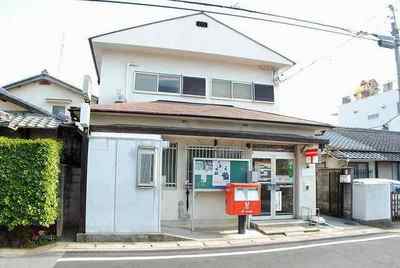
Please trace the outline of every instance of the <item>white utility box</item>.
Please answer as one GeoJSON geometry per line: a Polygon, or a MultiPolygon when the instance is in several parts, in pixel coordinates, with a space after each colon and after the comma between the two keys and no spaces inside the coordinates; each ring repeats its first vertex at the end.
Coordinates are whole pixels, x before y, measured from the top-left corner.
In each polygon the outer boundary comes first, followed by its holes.
{"type": "Polygon", "coordinates": [[[391,192],[392,186],[394,181],[386,179],[380,179],[368,178],[366,179],[357,179],[353,181],[353,197],[352,201],[353,211],[353,219],[357,220],[361,222],[384,221],[391,221],[391,192]]]}

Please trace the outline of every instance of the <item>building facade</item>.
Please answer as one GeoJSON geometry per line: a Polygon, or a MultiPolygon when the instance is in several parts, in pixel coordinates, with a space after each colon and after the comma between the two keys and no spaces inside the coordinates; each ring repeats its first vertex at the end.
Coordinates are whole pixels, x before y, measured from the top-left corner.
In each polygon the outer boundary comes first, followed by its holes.
{"type": "MultiPolygon", "coordinates": [[[[86,202],[86,233],[150,231],[143,227],[143,221],[153,222],[159,219],[163,226],[186,226],[193,224],[198,227],[232,223],[236,219],[225,214],[224,185],[229,182],[259,181],[262,214],[254,217],[261,219],[308,217],[316,212],[315,189],[315,165],[307,162],[304,153],[308,148],[316,148],[327,141],[313,135],[331,126],[323,123],[277,114],[279,99],[279,90],[273,79],[278,72],[291,66],[292,61],[203,12],[194,14],[124,29],[96,36],[89,39],[100,86],[99,95],[99,104],[90,106],[88,163],[99,162],[112,163],[113,169],[99,174],[92,165],[88,165],[87,180],[87,195],[93,197],[107,194],[107,198],[86,202]],[[119,193],[134,196],[137,190],[147,195],[133,204],[119,197],[119,193]],[[101,216],[110,223],[106,226],[99,226],[92,221],[94,211],[101,211],[101,216]],[[121,211],[138,215],[145,210],[158,212],[144,219],[139,216],[131,218],[123,216],[121,211]],[[158,135],[169,146],[151,145],[147,135],[158,135]],[[160,197],[157,204],[142,201],[160,192],[160,197]],[[98,151],[106,152],[103,159],[97,159],[98,151]],[[130,172],[122,168],[131,162],[130,172]],[[108,184],[106,193],[99,183],[108,184]],[[97,143],[99,135],[103,140],[97,143]]],[[[72,118],[86,117],[76,108],[72,113],[72,118]]]]}
{"type": "Polygon", "coordinates": [[[400,181],[400,133],[395,131],[390,131],[354,128],[334,128],[325,132],[322,137],[329,141],[322,152],[322,160],[318,167],[317,188],[317,203],[322,212],[326,214],[332,214],[335,216],[342,216],[351,217],[352,209],[351,201],[352,199],[352,181],[355,179],[376,178],[400,181]],[[348,174],[350,179],[345,181],[341,180],[339,176],[348,174]]]}
{"type": "MultiPolygon", "coordinates": [[[[52,76],[44,69],[40,74],[5,85],[4,88],[15,96],[32,104],[42,109],[55,116],[60,116],[64,117],[69,115],[68,110],[71,107],[75,106],[79,107],[87,98],[87,92],[52,76]]],[[[97,103],[97,97],[93,96],[91,100],[92,103],[97,103]]],[[[11,107],[6,108],[10,111],[11,107]]]]}
{"type": "Polygon", "coordinates": [[[373,95],[354,100],[347,97],[339,107],[338,119],[339,121],[339,126],[346,127],[380,129],[384,129],[392,131],[400,131],[400,120],[397,116],[399,112],[398,106],[399,100],[399,90],[392,89],[391,87],[385,87],[385,90],[373,95]]]}

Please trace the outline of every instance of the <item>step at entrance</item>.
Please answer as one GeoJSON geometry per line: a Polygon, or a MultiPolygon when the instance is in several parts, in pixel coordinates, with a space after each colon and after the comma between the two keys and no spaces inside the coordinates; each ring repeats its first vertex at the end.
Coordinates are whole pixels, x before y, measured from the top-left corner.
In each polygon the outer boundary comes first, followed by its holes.
{"type": "Polygon", "coordinates": [[[261,220],[251,221],[250,224],[251,227],[266,235],[286,235],[286,236],[291,234],[298,233],[316,232],[320,230],[317,226],[310,226],[308,221],[292,219],[289,220],[261,220]]]}

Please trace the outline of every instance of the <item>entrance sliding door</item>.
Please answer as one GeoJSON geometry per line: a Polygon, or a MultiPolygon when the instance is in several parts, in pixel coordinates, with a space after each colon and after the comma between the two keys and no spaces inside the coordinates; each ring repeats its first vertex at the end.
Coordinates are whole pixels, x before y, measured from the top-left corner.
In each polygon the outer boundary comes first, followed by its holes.
{"type": "Polygon", "coordinates": [[[261,184],[260,190],[261,202],[261,218],[269,219],[278,218],[289,218],[293,217],[294,211],[294,153],[268,152],[256,152],[253,156],[253,169],[257,177],[257,181],[261,184]]]}
{"type": "Polygon", "coordinates": [[[276,159],[276,174],[275,178],[276,184],[276,189],[275,193],[276,197],[276,215],[293,215],[293,203],[294,199],[293,178],[294,180],[293,171],[293,159],[276,159]]]}
{"type": "Polygon", "coordinates": [[[273,187],[272,180],[272,158],[260,158],[258,159],[253,159],[253,170],[259,174],[259,180],[263,182],[261,185],[261,191],[260,195],[261,199],[261,214],[264,216],[271,216],[272,200],[272,194],[271,192],[273,187]]]}

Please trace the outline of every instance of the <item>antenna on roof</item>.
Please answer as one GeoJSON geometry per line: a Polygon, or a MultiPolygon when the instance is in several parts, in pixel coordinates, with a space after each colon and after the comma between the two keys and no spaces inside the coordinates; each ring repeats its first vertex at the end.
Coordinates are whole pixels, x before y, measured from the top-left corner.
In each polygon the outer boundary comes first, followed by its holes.
{"type": "Polygon", "coordinates": [[[87,100],[84,100],[89,103],[90,103],[91,99],[92,85],[92,81],[90,76],[86,74],[86,75],[83,76],[83,80],[82,89],[86,96],[84,97],[87,97],[87,100]]]}
{"type": "Polygon", "coordinates": [[[65,32],[63,32],[61,38],[60,48],[59,52],[59,56],[57,68],[57,74],[60,75],[61,73],[61,67],[63,59],[64,47],[65,36],[65,32]]]}

